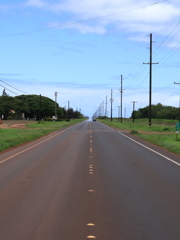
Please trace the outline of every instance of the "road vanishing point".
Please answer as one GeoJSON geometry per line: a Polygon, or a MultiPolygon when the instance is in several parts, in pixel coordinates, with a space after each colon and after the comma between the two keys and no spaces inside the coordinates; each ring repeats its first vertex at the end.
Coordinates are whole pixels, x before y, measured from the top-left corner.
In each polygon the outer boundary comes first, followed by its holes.
{"type": "Polygon", "coordinates": [[[99,122],[85,121],[76,125],[52,133],[44,137],[0,154],[0,240],[81,240],[90,239],[113,240],[180,240],[180,157],[176,155],[144,141],[135,136],[131,135],[120,130],[115,130],[99,122]]]}

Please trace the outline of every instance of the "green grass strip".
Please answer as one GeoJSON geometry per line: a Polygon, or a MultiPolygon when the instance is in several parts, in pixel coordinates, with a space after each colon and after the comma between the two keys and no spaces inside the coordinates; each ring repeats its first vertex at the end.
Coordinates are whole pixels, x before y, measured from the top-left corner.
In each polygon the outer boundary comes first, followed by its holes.
{"type": "Polygon", "coordinates": [[[21,129],[13,128],[15,129],[4,128],[0,128],[0,151],[6,150],[7,149],[11,147],[14,147],[29,141],[35,140],[52,132],[63,128],[66,127],[73,125],[82,121],[84,121],[84,119],[80,119],[76,120],[72,120],[68,122],[67,121],[57,122],[43,122],[37,123],[37,122],[29,124],[26,125],[27,129],[21,129]]]}

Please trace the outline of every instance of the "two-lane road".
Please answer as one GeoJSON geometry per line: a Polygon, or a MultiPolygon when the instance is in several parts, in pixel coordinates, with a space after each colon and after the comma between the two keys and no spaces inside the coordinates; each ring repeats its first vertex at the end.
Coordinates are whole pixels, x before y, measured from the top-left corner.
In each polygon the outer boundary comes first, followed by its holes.
{"type": "Polygon", "coordinates": [[[98,122],[91,122],[87,121],[66,129],[55,132],[45,137],[7,152],[0,155],[0,239],[5,240],[79,240],[87,239],[118,240],[180,240],[180,157],[170,153],[127,134],[116,131],[98,122]]]}

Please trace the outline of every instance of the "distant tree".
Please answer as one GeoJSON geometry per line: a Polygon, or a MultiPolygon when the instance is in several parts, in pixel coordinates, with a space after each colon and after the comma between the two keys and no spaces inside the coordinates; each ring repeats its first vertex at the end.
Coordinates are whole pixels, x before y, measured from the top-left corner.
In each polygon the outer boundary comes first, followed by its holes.
{"type": "Polygon", "coordinates": [[[57,113],[58,119],[64,118],[65,116],[65,112],[63,108],[59,107],[57,109],[57,113]]]}
{"type": "Polygon", "coordinates": [[[75,112],[74,110],[73,117],[74,119],[78,119],[83,117],[82,116],[80,112],[76,110],[75,112]]]}
{"type": "Polygon", "coordinates": [[[7,94],[5,89],[4,88],[2,95],[3,96],[8,96],[8,94],[7,94]]]}
{"type": "Polygon", "coordinates": [[[4,118],[5,120],[9,118],[8,117],[10,113],[11,110],[14,110],[15,105],[14,104],[14,98],[6,95],[7,96],[0,96],[0,116],[4,115],[4,118]]]}
{"type": "MultiPolygon", "coordinates": [[[[160,103],[156,104],[158,105],[152,105],[151,114],[152,118],[157,119],[178,119],[178,117],[179,109],[175,107],[169,106],[165,106],[160,103]]],[[[140,108],[136,111],[134,111],[135,117],[136,118],[148,118],[149,116],[149,106],[147,106],[143,108],[140,108]]],[[[132,117],[134,115],[131,115],[131,119],[132,117]]]]}
{"type": "MultiPolygon", "coordinates": [[[[39,111],[41,111],[41,119],[42,117],[45,121],[46,118],[53,118],[51,117],[55,115],[55,101],[47,97],[41,96],[40,98],[40,95],[22,95],[15,97],[15,98],[20,100],[27,104],[23,107],[22,111],[25,115],[25,117],[34,118],[38,119],[39,117],[39,111]]],[[[61,110],[62,108],[61,109],[57,103],[57,110],[58,118],[64,117],[63,116],[63,110],[61,110]]]]}
{"type": "Polygon", "coordinates": [[[71,108],[70,107],[67,111],[66,116],[66,118],[71,119],[73,118],[74,110],[71,108]]]}

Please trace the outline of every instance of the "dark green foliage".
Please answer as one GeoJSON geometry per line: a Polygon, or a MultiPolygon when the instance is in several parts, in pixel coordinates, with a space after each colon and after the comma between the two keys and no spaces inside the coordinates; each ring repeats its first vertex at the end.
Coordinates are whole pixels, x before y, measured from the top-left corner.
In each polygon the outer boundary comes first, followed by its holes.
{"type": "Polygon", "coordinates": [[[7,119],[10,113],[10,111],[14,109],[15,107],[14,98],[9,96],[0,96],[0,116],[4,115],[4,119],[7,119]]]}
{"type": "MultiPolygon", "coordinates": [[[[158,105],[152,105],[151,112],[151,117],[155,119],[170,119],[174,120],[179,118],[179,108],[174,107],[170,106],[165,106],[160,103],[156,104],[158,105]]],[[[150,117],[149,116],[149,106],[147,106],[143,108],[140,108],[136,111],[134,111],[134,115],[135,119],[146,118],[150,117]]],[[[133,116],[133,112],[131,117],[132,118],[133,116]]]]}
{"type": "MultiPolygon", "coordinates": [[[[23,112],[25,118],[36,118],[38,121],[40,115],[40,118],[46,120],[46,118],[50,118],[50,120],[54,114],[55,116],[55,102],[49,98],[37,95],[22,95],[14,97],[9,97],[11,96],[3,95],[5,96],[0,96],[0,115],[4,115],[4,119],[12,118],[16,119],[20,119],[22,118],[22,114],[23,112]]],[[[57,114],[59,119],[64,117],[65,115],[65,110],[57,105],[57,114]]]]}
{"type": "Polygon", "coordinates": [[[106,119],[108,117],[104,116],[99,116],[98,119],[106,119]]]}
{"type": "Polygon", "coordinates": [[[134,134],[138,134],[138,131],[134,130],[130,130],[132,131],[129,133],[134,134]]]}
{"type": "Polygon", "coordinates": [[[79,119],[83,117],[83,115],[78,111],[77,110],[75,111],[71,108],[69,108],[66,112],[66,118],[69,119],[79,119]]]}

